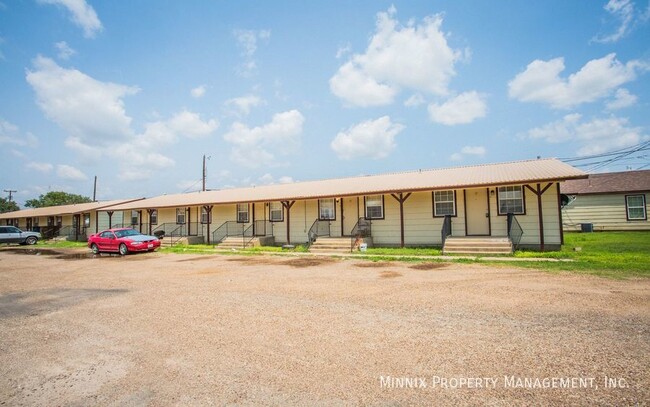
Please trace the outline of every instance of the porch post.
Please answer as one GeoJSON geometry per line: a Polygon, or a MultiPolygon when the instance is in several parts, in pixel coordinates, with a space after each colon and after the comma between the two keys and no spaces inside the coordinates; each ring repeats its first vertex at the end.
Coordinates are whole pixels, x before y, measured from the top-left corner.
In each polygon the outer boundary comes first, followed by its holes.
{"type": "Polygon", "coordinates": [[[286,225],[287,235],[287,244],[291,244],[290,237],[290,210],[293,205],[294,205],[295,201],[281,201],[282,204],[285,209],[286,207],[287,213],[286,225]]]}
{"type": "Polygon", "coordinates": [[[563,222],[562,214],[561,209],[562,211],[561,197],[560,184],[559,181],[556,185],[557,189],[558,207],[559,228],[560,230],[561,245],[564,245],[564,241],[563,222]]]}
{"type": "Polygon", "coordinates": [[[256,227],[255,222],[256,224],[255,213],[255,202],[252,203],[248,205],[252,205],[252,235],[255,236],[256,236],[256,227]]]}
{"type": "Polygon", "coordinates": [[[99,211],[95,211],[95,233],[99,233],[98,226],[98,219],[99,211]]]}
{"type": "Polygon", "coordinates": [[[146,209],[148,214],[149,226],[149,235],[153,234],[152,233],[152,227],[151,216],[155,209],[147,208],[149,209],[146,209]]]}
{"type": "Polygon", "coordinates": [[[207,239],[207,243],[209,246],[210,242],[210,228],[211,216],[211,212],[213,208],[213,205],[204,205],[203,207],[205,210],[207,214],[207,239]]]}
{"type": "Polygon", "coordinates": [[[542,190],[540,182],[536,184],[536,189],[534,189],[528,185],[525,186],[534,193],[537,197],[538,215],[538,219],[540,238],[540,249],[542,252],[545,250],[545,246],[544,229],[543,220],[542,197],[543,193],[547,191],[552,185],[552,183],[548,183],[542,190]]]}
{"type": "Polygon", "coordinates": [[[106,211],[107,214],[109,219],[109,229],[113,228],[112,227],[112,218],[114,211],[106,211]]]}
{"type": "Polygon", "coordinates": [[[392,197],[399,202],[400,208],[400,221],[401,241],[401,247],[403,248],[405,245],[404,221],[404,202],[410,197],[411,193],[404,195],[401,191],[398,196],[395,194],[391,194],[392,197]]]}

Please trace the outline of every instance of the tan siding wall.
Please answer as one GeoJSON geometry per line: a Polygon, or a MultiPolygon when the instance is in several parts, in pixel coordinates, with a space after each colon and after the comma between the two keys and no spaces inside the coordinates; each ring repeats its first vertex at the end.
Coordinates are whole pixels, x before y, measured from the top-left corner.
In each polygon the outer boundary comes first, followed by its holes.
{"type": "MultiPolygon", "coordinates": [[[[545,244],[560,244],[561,239],[558,215],[558,201],[557,188],[554,183],[542,196],[542,202],[543,220],[545,244]]],[[[539,222],[537,200],[537,196],[528,189],[524,187],[526,215],[516,215],[517,220],[521,226],[524,232],[520,244],[533,245],[539,244],[539,222]]],[[[507,217],[503,215],[498,215],[498,208],[497,195],[496,192],[494,196],[490,195],[490,208],[492,236],[507,236],[507,217]]],[[[532,189],[536,189],[536,184],[531,185],[532,189]]],[[[543,189],[547,184],[542,184],[543,189]]]]}
{"type": "MultiPolygon", "coordinates": [[[[579,195],[576,199],[563,209],[563,223],[566,231],[579,231],[581,227],[581,223],[593,223],[595,230],[605,231],[626,230],[650,230],[650,221],[628,221],[626,215],[626,208],[625,195],[635,195],[633,194],[603,194],[601,195],[579,195]]],[[[646,193],[646,215],[650,210],[650,202],[649,204],[650,193],[646,193]]]]}
{"type": "MultiPolygon", "coordinates": [[[[317,200],[309,200],[305,201],[296,201],[291,210],[290,228],[291,238],[291,244],[301,244],[307,242],[308,239],[307,234],[309,229],[318,215],[318,205],[317,200]]],[[[272,222],[276,244],[287,244],[286,224],[287,220],[287,211],[285,208],[284,213],[284,220],[281,222],[272,222]]],[[[268,210],[268,206],[265,210],[268,210]]],[[[267,214],[267,220],[269,215],[267,214]]]]}

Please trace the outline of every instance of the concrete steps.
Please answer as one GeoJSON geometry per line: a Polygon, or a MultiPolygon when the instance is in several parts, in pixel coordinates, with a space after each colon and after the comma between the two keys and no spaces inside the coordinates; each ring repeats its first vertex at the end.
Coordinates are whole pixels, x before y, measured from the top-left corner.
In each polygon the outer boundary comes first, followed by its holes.
{"type": "Polygon", "coordinates": [[[320,237],[310,246],[309,251],[314,253],[321,252],[330,252],[335,253],[342,252],[348,253],[350,252],[351,240],[349,237],[320,237]]]}
{"type": "Polygon", "coordinates": [[[443,248],[443,254],[512,254],[513,250],[512,244],[509,238],[505,237],[448,237],[443,248]]]}
{"type": "MultiPolygon", "coordinates": [[[[220,249],[244,249],[244,238],[241,236],[230,236],[221,241],[216,247],[220,249]]],[[[250,236],[245,238],[247,248],[258,246],[260,246],[260,237],[255,237],[251,240],[250,236]]]]}

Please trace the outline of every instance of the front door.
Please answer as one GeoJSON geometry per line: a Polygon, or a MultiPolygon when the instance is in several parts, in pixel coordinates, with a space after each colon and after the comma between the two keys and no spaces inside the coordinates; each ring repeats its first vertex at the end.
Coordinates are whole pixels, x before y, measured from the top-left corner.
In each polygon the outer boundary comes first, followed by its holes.
{"type": "Polygon", "coordinates": [[[357,204],[357,197],[345,197],[341,198],[342,206],[342,228],[343,226],[342,235],[345,236],[350,236],[353,228],[358,221],[359,215],[357,204]]]}
{"type": "Polygon", "coordinates": [[[466,218],[467,234],[469,236],[486,236],[490,234],[490,229],[489,206],[487,188],[478,188],[476,189],[469,189],[465,191],[466,218]]]}

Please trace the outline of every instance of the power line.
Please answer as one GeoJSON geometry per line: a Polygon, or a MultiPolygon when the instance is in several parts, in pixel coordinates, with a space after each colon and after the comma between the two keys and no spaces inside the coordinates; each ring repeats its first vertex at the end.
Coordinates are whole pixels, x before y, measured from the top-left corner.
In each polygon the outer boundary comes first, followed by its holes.
{"type": "Polygon", "coordinates": [[[17,190],[6,190],[5,188],[4,192],[7,192],[9,194],[8,201],[11,202],[12,200],[12,194],[15,192],[17,192],[17,190]]]}

